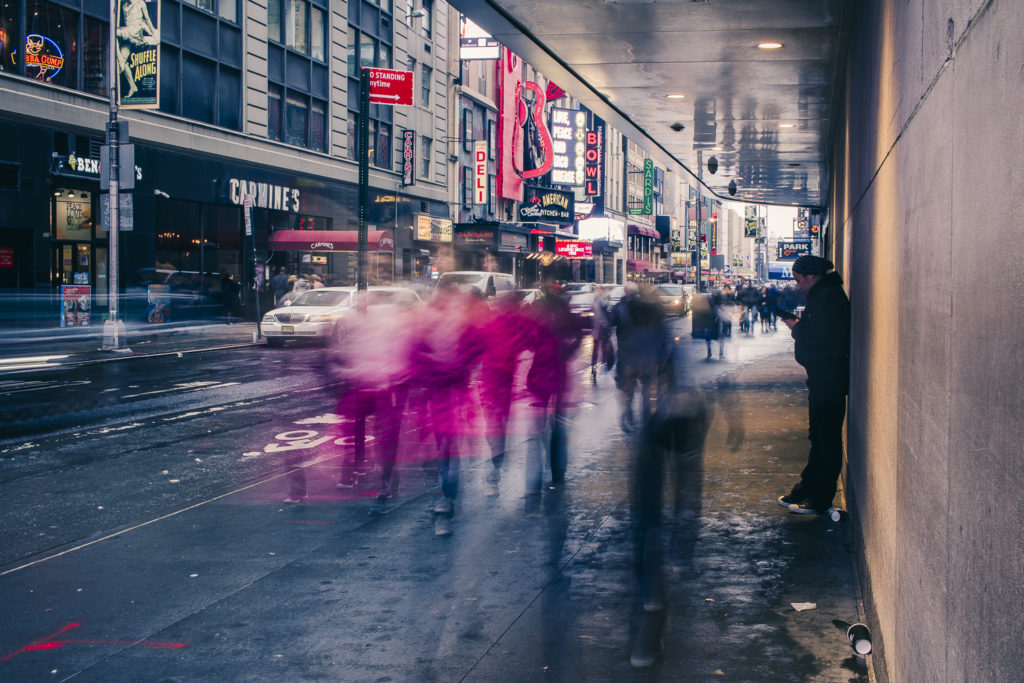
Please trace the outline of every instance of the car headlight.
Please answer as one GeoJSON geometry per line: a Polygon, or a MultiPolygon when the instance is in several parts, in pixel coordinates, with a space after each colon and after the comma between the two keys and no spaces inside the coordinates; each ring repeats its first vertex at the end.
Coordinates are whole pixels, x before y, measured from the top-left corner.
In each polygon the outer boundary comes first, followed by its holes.
{"type": "Polygon", "coordinates": [[[276,319],[274,315],[268,313],[268,314],[264,315],[262,322],[267,322],[271,323],[276,322],[276,319]]]}
{"type": "Polygon", "coordinates": [[[307,317],[306,320],[308,322],[333,322],[335,319],[335,317],[330,315],[313,315],[307,317]]]}
{"type": "Polygon", "coordinates": [[[681,300],[680,299],[676,299],[673,301],[673,305],[677,305],[681,304],[681,300]]]}

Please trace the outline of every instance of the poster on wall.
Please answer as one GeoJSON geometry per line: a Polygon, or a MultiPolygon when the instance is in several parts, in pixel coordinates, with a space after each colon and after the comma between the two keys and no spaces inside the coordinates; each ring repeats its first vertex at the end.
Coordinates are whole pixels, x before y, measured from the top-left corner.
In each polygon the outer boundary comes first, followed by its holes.
{"type": "Polygon", "coordinates": [[[154,323],[161,323],[170,321],[170,285],[166,284],[148,284],[148,299],[147,322],[154,323]]]}
{"type": "Polygon", "coordinates": [[[499,112],[497,138],[497,151],[498,155],[497,172],[497,197],[521,201],[523,197],[523,180],[517,169],[522,169],[523,159],[523,138],[520,126],[519,115],[521,99],[520,94],[523,86],[522,75],[522,63],[516,55],[503,46],[501,50],[501,58],[496,63],[499,112]]]}
{"type": "Polygon", "coordinates": [[[89,326],[91,310],[91,286],[85,285],[61,285],[61,314],[60,327],[70,327],[89,326]]]}
{"type": "Polygon", "coordinates": [[[756,207],[750,206],[745,206],[744,238],[755,238],[757,235],[757,211],[756,207]]]}
{"type": "Polygon", "coordinates": [[[56,199],[55,215],[56,235],[58,240],[87,241],[91,239],[93,224],[91,214],[91,198],[90,193],[82,191],[64,190],[57,190],[62,195],[56,199]]]}
{"type": "Polygon", "coordinates": [[[116,31],[117,45],[117,81],[119,106],[123,108],[147,108],[154,109],[159,107],[159,54],[160,36],[159,32],[160,6],[159,0],[119,0],[116,31]]]}

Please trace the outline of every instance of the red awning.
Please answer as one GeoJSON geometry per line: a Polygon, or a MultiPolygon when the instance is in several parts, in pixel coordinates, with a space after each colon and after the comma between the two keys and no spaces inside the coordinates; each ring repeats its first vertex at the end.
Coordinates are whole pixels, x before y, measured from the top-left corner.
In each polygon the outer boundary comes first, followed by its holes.
{"type": "MultiPolygon", "coordinates": [[[[317,231],[303,230],[279,230],[271,233],[268,247],[273,250],[284,251],[308,251],[317,252],[358,251],[358,231],[350,230],[317,231]]],[[[394,240],[391,231],[372,231],[368,231],[367,247],[368,251],[394,251],[394,240]]]]}
{"type": "Polygon", "coordinates": [[[653,228],[631,224],[629,224],[627,230],[628,234],[637,234],[649,237],[658,237],[659,233],[653,228]]]}
{"type": "Polygon", "coordinates": [[[627,259],[627,272],[636,273],[641,273],[650,270],[653,266],[652,262],[641,260],[627,259]]]}

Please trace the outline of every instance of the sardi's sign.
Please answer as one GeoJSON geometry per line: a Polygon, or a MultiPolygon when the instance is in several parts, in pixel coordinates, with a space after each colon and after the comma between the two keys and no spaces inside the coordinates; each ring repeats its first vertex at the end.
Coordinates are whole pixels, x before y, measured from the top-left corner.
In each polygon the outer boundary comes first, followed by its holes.
{"type": "Polygon", "coordinates": [[[528,188],[524,200],[520,207],[520,219],[526,221],[551,220],[561,223],[572,223],[575,219],[574,195],[572,192],[547,188],[528,188]]]}
{"type": "Polygon", "coordinates": [[[120,108],[159,108],[159,57],[160,35],[159,31],[160,11],[159,0],[121,0],[118,4],[116,36],[117,40],[117,85],[120,108]]]}
{"type": "Polygon", "coordinates": [[[232,178],[228,180],[230,202],[239,206],[243,205],[246,195],[253,195],[253,207],[291,212],[300,212],[300,191],[296,188],[242,179],[232,178]]]}

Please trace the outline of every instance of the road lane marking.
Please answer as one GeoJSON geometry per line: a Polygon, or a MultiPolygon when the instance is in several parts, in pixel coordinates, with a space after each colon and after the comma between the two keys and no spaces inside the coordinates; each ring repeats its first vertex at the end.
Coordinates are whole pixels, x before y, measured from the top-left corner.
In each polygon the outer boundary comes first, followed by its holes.
{"type": "Polygon", "coordinates": [[[121,396],[122,399],[126,399],[175,392],[183,392],[192,390],[222,388],[240,384],[239,382],[231,382],[221,383],[213,381],[196,381],[198,382],[179,383],[170,388],[121,396]]]}

